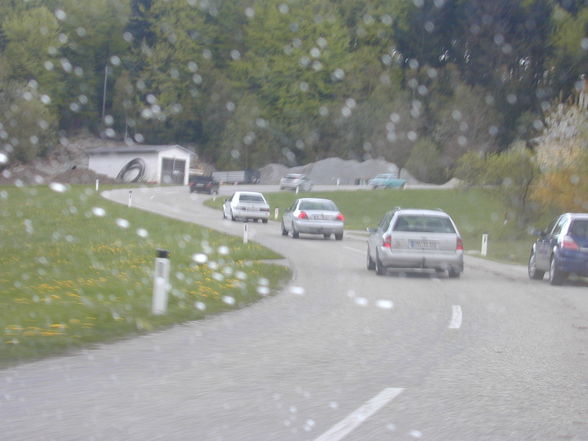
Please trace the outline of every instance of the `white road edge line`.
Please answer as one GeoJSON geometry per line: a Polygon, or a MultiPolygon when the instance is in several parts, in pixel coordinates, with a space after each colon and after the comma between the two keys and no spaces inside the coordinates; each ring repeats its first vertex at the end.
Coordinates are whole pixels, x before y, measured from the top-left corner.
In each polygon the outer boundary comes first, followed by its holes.
{"type": "Polygon", "coordinates": [[[327,431],[313,441],[339,441],[355,429],[389,402],[399,395],[405,389],[401,388],[387,388],[350,414],[344,419],[332,427],[327,431]]]}
{"type": "Polygon", "coordinates": [[[458,329],[461,327],[462,321],[462,310],[460,306],[458,305],[452,305],[452,316],[451,321],[449,325],[449,329],[458,329]]]}
{"type": "Polygon", "coordinates": [[[346,246],[342,247],[344,248],[355,252],[364,254],[365,252],[364,250],[360,250],[352,247],[346,246]]]}

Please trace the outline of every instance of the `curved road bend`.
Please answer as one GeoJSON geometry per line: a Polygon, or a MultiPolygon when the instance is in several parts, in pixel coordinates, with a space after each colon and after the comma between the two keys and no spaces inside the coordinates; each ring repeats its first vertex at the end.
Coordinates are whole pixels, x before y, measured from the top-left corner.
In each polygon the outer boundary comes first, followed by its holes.
{"type": "MultiPolygon", "coordinates": [[[[284,255],[295,272],[294,280],[282,293],[244,309],[145,336],[85,350],[71,356],[54,358],[0,371],[0,440],[162,440],[291,441],[490,440],[588,440],[588,285],[582,280],[560,288],[528,280],[525,269],[467,257],[465,274],[459,280],[422,276],[402,277],[395,274],[379,277],[365,269],[365,239],[348,233],[342,242],[303,236],[298,240],[282,237],[277,221],[266,224],[249,223],[250,237],[284,255]]],[[[200,205],[208,196],[189,194],[184,187],[133,190],[133,206],[240,236],[244,224],[222,220],[219,212],[200,205]]],[[[127,204],[128,190],[110,191],[105,197],[127,204]]]]}

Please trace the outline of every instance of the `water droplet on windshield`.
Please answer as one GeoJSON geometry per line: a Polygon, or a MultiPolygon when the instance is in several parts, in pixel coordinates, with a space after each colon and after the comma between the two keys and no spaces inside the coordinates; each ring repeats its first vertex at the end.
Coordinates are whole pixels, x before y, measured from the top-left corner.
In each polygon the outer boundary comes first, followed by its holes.
{"type": "Polygon", "coordinates": [[[226,295],[222,297],[222,301],[227,304],[229,305],[233,305],[236,303],[235,298],[231,296],[226,295]]]}
{"type": "Polygon", "coordinates": [[[95,216],[100,217],[101,217],[105,216],[106,212],[103,208],[99,207],[94,207],[92,208],[92,212],[95,216]]]}
{"type": "Polygon", "coordinates": [[[49,188],[54,191],[60,193],[64,193],[66,190],[67,192],[67,186],[66,186],[63,184],[55,182],[49,184],[49,188]]]}

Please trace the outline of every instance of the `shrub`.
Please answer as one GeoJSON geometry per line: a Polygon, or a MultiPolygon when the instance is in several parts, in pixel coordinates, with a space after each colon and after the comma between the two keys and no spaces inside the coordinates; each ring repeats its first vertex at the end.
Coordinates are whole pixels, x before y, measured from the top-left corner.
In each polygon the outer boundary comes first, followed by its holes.
{"type": "Polygon", "coordinates": [[[442,165],[440,152],[435,144],[430,140],[426,138],[421,138],[414,146],[405,167],[416,178],[421,181],[433,183],[443,183],[446,179],[446,172],[442,165]]]}
{"type": "Polygon", "coordinates": [[[466,153],[459,160],[455,176],[463,180],[469,186],[480,186],[500,198],[507,208],[504,220],[515,219],[524,224],[533,214],[533,208],[530,203],[531,187],[539,175],[539,168],[532,153],[521,144],[516,144],[507,152],[491,154],[484,158],[475,152],[466,153]]]}
{"type": "Polygon", "coordinates": [[[547,171],[544,173],[533,187],[532,194],[532,198],[543,206],[546,210],[555,210],[561,212],[571,211],[588,212],[588,151],[584,151],[576,156],[576,160],[573,164],[547,171]]]}

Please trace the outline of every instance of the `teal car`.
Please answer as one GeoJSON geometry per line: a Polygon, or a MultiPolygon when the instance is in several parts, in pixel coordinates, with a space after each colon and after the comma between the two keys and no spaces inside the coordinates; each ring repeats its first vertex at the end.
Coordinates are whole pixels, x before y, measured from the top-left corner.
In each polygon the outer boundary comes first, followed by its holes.
{"type": "Polygon", "coordinates": [[[404,189],[406,185],[406,180],[399,178],[397,178],[395,174],[389,173],[382,174],[378,174],[367,183],[374,189],[381,188],[395,188],[404,189]]]}

